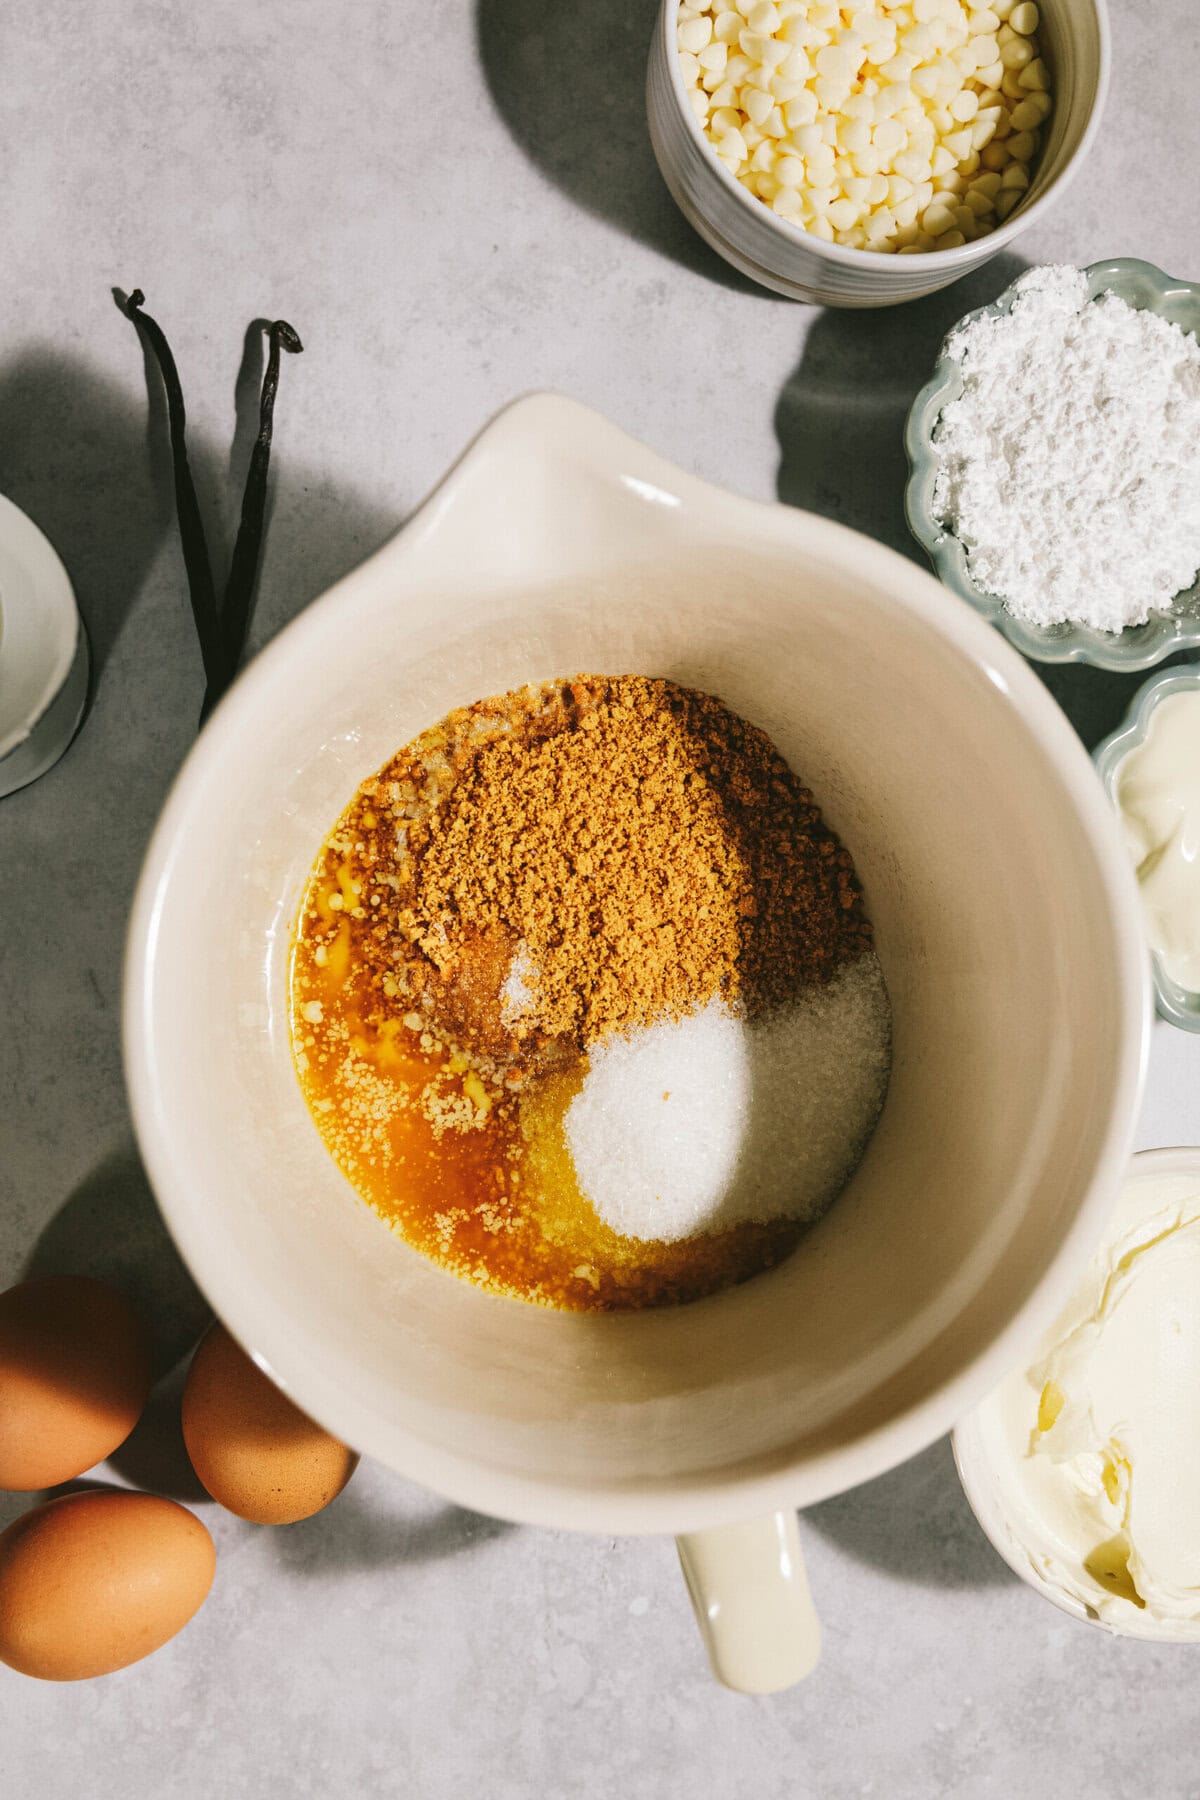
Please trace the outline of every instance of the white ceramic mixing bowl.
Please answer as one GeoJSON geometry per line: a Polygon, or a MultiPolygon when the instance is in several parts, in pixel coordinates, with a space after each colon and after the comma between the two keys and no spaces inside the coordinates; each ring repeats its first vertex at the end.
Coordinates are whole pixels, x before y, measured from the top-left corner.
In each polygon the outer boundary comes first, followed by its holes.
{"type": "MultiPolygon", "coordinates": [[[[132,916],[126,988],[126,1064],[138,1136],[165,1218],[194,1276],[234,1334],[305,1411],[359,1449],[471,1508],[537,1524],[602,1532],[701,1533],[684,1546],[691,1586],[724,1677],[746,1687],[781,1685],[770,1656],[752,1669],[729,1644],[737,1613],[763,1604],[740,1574],[756,1554],[740,1522],[823,1499],[908,1457],[946,1430],[1022,1353],[1063,1302],[1103,1223],[1129,1152],[1149,1012],[1137,891],[1106,798],[1071,727],[1015,651],[920,567],[844,528],[789,508],[748,502],[687,476],[573,402],[534,396],[502,413],[399,536],[297,619],[258,657],[213,717],[175,784],[150,848],[132,916]],[[452,707],[526,682],[583,671],[654,674],[714,692],[767,731],[808,782],[857,861],[894,1003],[895,1062],[884,1116],[851,1186],[788,1262],[734,1290],[682,1308],[617,1317],[558,1313],[491,1296],[444,1273],[396,1238],[352,1193],[309,1118],[292,1066],[286,997],[290,931],[304,880],[324,835],[363,777],[452,707]]],[[[791,1521],[758,1537],[760,1573],[774,1561],[799,1581],[791,1521]]]]}

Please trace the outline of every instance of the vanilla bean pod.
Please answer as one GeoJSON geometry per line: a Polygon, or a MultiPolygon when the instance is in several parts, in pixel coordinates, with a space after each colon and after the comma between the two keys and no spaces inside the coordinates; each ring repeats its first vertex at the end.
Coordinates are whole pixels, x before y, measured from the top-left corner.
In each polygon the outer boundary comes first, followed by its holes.
{"type": "Polygon", "coordinates": [[[140,288],[133,289],[123,309],[150,348],[159,369],[166,395],[172,456],[177,519],[194,620],[208,685],[219,684],[225,676],[226,654],[208,550],[186,446],[186,411],[176,363],[165,335],[155,319],[143,311],[145,296],[140,288]]]}
{"type": "MultiPolygon", "coordinates": [[[[260,423],[245,482],[240,523],[221,611],[221,624],[230,661],[228,681],[232,681],[243,650],[264,536],[268,476],[273,432],[274,405],[278,386],[281,348],[291,354],[301,353],[303,346],[294,329],[284,320],[275,320],[269,326],[269,352],[260,395],[260,423]]],[[[224,689],[214,692],[211,677],[201,716],[201,724],[224,689]]]]}
{"type": "Polygon", "coordinates": [[[177,366],[164,332],[144,309],[144,292],[134,288],[122,308],[144,338],[158,366],[166,394],[172,453],[177,517],[193,615],[205,671],[206,687],[200,719],[201,726],[235,677],[243,650],[263,543],[274,414],[282,349],[293,355],[303,349],[297,333],[284,319],[269,324],[269,353],[260,393],[259,427],[246,478],[239,528],[223,599],[218,607],[208,549],[186,447],[186,411],[177,366]]]}

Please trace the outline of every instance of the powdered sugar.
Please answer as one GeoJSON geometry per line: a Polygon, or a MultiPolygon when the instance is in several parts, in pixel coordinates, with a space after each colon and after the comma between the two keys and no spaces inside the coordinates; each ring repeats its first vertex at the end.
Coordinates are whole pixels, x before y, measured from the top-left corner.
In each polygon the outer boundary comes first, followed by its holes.
{"type": "Polygon", "coordinates": [[[1200,567],[1200,345],[1177,326],[1109,294],[1089,303],[1085,276],[1073,267],[1051,266],[1032,269],[1019,280],[1010,314],[976,320],[950,336],[945,353],[962,364],[963,393],[945,407],[932,437],[942,460],[934,487],[934,513],[966,546],[968,570],[979,587],[1002,598],[1013,615],[1038,627],[1071,621],[1114,632],[1170,609],[1177,594],[1191,586],[1200,567]]]}
{"type": "Polygon", "coordinates": [[[890,1063],[890,1007],[879,961],[869,951],[844,967],[828,983],[807,988],[795,1003],[749,1023],[718,999],[678,1021],[668,1020],[602,1041],[590,1051],[587,1077],[566,1113],[565,1131],[580,1188],[603,1220],[624,1237],[671,1242],[749,1221],[816,1218],[839,1193],[860,1156],[882,1106],[890,1063]]]}

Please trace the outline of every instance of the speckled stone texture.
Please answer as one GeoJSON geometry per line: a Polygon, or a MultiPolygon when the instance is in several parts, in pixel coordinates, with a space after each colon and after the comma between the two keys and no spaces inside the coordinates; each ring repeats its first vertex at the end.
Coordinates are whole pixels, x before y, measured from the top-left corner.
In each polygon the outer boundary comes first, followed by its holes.
{"type": "MultiPolygon", "coordinates": [[[[815,508],[906,550],[900,425],[948,324],[1007,284],[1021,263],[1010,256],[931,300],[885,314],[820,313],[752,290],[715,260],[673,210],[649,154],[640,96],[654,0],[437,0],[408,4],[44,2],[7,11],[4,34],[5,278],[0,287],[0,485],[50,533],[75,579],[98,656],[95,702],[77,745],[51,775],[0,808],[0,1286],[33,1267],[113,1269],[152,1305],[168,1365],[206,1316],[158,1224],[133,1152],[121,1077],[117,1023],[123,926],[143,844],[194,731],[202,685],[172,520],[162,409],[110,290],[141,285],[172,337],[187,388],[202,501],[230,542],[259,361],[256,339],[237,385],[246,323],[265,313],[290,317],[307,349],[283,370],[272,530],[254,629],[259,643],[396,528],[488,415],[523,389],[554,387],[592,403],[669,457],[743,493],[815,508]]],[[[575,1539],[477,1519],[372,1466],[323,1517],[275,1532],[243,1525],[197,1495],[173,1424],[171,1378],[112,1474],[193,1500],[219,1540],[214,1596],[184,1635],[148,1662],[95,1684],[54,1688],[0,1670],[0,1790],[7,1800],[376,1796],[791,1800],[1189,1797],[1200,1791],[1196,1728],[1200,1651],[1113,1641],[1058,1614],[1011,1577],[973,1525],[943,1441],[889,1476],[813,1510],[802,1525],[826,1640],[822,1668],[804,1688],[771,1700],[738,1699],[710,1682],[669,1543],[575,1539]]],[[[1196,33],[1192,0],[1113,0],[1116,65],[1107,127],[1068,201],[1020,249],[1025,261],[1140,255],[1184,276],[1200,274],[1196,33]]],[[[1200,1041],[1157,1026],[1142,1142],[1200,1141],[1200,1041]]],[[[1089,742],[1116,721],[1133,683],[1080,669],[1050,678],[1089,742]]],[[[0,1495],[2,1524],[25,1503],[0,1495]]]]}

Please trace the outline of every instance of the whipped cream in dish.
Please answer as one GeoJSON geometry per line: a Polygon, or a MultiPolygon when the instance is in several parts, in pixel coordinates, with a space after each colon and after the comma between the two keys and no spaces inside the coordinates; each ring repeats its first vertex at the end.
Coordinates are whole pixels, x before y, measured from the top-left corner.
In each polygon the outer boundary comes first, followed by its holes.
{"type": "Polygon", "coordinates": [[[1000,1384],[955,1436],[961,1474],[984,1527],[1015,1570],[1069,1610],[1129,1634],[1200,1641],[1200,1157],[1194,1152],[1154,1152],[1136,1160],[1104,1237],[1073,1297],[1028,1363],[1000,1384]]]}

